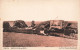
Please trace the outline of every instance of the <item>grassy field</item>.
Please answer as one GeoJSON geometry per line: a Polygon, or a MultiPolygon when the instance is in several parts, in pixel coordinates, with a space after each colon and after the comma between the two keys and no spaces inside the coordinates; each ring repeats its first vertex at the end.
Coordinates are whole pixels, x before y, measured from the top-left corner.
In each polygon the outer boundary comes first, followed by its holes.
{"type": "Polygon", "coordinates": [[[60,47],[73,46],[77,46],[77,40],[65,38],[61,37],[51,36],[46,36],[34,34],[26,34],[22,33],[8,32],[3,32],[3,46],[6,47],[60,47]]]}

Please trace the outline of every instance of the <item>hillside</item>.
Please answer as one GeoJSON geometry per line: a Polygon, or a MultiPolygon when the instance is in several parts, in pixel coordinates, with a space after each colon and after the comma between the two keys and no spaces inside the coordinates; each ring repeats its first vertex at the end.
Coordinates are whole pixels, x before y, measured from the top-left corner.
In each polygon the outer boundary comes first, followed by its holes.
{"type": "Polygon", "coordinates": [[[3,32],[3,46],[6,47],[64,47],[68,46],[66,47],[71,46],[77,46],[77,40],[65,38],[53,36],[45,36],[33,34],[27,34],[21,33],[7,32],[3,32]]]}

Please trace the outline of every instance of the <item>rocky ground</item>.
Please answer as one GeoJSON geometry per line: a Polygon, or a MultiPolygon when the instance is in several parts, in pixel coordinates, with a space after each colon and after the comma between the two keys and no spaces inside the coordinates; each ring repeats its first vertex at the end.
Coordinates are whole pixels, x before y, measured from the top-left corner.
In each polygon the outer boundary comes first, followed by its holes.
{"type": "Polygon", "coordinates": [[[71,46],[77,46],[77,42],[78,40],[66,38],[53,36],[47,36],[34,34],[26,34],[22,33],[8,32],[3,32],[3,46],[6,47],[64,47],[68,46],[66,47],[71,46]]]}

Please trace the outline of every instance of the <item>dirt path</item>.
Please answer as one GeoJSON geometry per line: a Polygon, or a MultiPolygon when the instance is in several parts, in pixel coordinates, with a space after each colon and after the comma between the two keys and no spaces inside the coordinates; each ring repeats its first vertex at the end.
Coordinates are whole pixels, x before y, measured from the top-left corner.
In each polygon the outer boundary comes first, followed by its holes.
{"type": "Polygon", "coordinates": [[[72,46],[77,46],[77,40],[65,38],[61,37],[49,36],[45,36],[33,34],[28,34],[20,33],[8,32],[4,32],[3,35],[3,46],[6,47],[59,47],[72,46]]]}

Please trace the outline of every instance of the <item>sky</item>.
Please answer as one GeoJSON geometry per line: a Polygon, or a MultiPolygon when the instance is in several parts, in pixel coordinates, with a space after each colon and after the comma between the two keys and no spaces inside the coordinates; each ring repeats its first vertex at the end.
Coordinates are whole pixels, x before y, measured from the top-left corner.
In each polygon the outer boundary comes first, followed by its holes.
{"type": "Polygon", "coordinates": [[[0,2],[0,8],[1,6],[0,11],[1,9],[0,15],[1,19],[5,21],[12,21],[17,20],[32,21],[32,20],[39,21],[54,20],[67,20],[71,21],[75,20],[73,21],[79,20],[80,16],[80,0],[0,0],[1,4],[0,2]]]}

